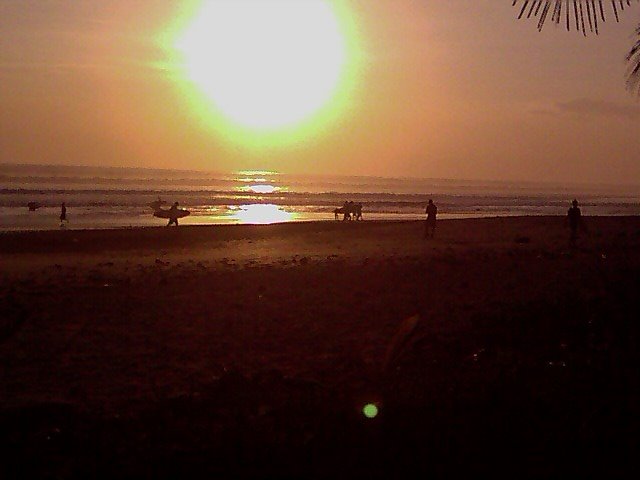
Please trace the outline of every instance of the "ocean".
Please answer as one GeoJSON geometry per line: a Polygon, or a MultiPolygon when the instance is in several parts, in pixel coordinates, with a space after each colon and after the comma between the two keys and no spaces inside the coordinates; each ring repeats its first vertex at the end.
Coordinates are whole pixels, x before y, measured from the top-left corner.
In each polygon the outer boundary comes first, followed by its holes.
{"type": "Polygon", "coordinates": [[[565,215],[572,199],[578,198],[584,215],[640,215],[640,185],[620,186],[434,179],[368,177],[362,176],[292,175],[266,171],[244,171],[229,173],[177,170],[101,167],[16,165],[0,164],[0,231],[59,229],[60,203],[66,203],[69,222],[65,228],[76,229],[116,228],[166,225],[167,220],[154,217],[150,203],[159,199],[167,209],[175,200],[192,214],[180,220],[181,224],[206,224],[269,223],[299,221],[334,221],[334,210],[348,200],[363,204],[363,220],[412,220],[424,218],[424,208],[429,197],[437,204],[440,218],[457,218],[536,215],[565,215]],[[30,211],[27,205],[32,201],[40,205],[35,211],[30,211]]]}

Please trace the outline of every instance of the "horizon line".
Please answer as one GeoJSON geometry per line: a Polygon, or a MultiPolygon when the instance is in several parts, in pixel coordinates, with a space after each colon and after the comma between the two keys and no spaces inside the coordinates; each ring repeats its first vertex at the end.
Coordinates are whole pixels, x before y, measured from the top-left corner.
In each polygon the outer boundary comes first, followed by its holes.
{"type": "Polygon", "coordinates": [[[545,185],[562,185],[578,187],[615,187],[640,188],[640,183],[620,183],[598,182],[570,182],[559,180],[529,180],[517,179],[501,180],[481,178],[452,178],[440,177],[398,176],[370,175],[338,174],[295,173],[264,169],[243,169],[224,171],[197,169],[188,169],[157,167],[146,167],[107,165],[98,166],[94,165],[46,164],[16,163],[0,162],[0,167],[22,167],[67,168],[111,170],[116,170],[170,172],[180,172],[196,174],[225,175],[233,174],[238,175],[251,175],[247,172],[256,172],[255,175],[279,175],[309,177],[364,178],[394,180],[440,181],[455,182],[483,182],[501,184],[515,183],[520,184],[545,185]]]}

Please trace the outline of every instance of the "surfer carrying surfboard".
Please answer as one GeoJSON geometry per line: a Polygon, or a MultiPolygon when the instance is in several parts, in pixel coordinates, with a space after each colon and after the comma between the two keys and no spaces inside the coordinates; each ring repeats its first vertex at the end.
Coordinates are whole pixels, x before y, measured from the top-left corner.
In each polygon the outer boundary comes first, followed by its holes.
{"type": "Polygon", "coordinates": [[[173,222],[177,227],[178,225],[178,207],[179,203],[176,201],[171,207],[169,210],[169,221],[167,225],[167,226],[171,226],[173,222]]]}
{"type": "Polygon", "coordinates": [[[159,218],[165,219],[169,219],[167,226],[170,226],[175,223],[176,227],[178,224],[178,219],[188,216],[191,213],[187,210],[178,208],[178,202],[175,202],[169,209],[165,209],[159,208],[153,212],[153,216],[159,218]]]}

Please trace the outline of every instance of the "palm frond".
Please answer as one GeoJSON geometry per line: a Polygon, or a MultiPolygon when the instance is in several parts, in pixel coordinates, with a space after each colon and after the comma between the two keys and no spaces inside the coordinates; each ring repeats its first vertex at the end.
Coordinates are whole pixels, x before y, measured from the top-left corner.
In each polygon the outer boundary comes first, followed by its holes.
{"type": "Polygon", "coordinates": [[[573,28],[585,36],[589,33],[599,34],[599,24],[606,21],[607,17],[613,14],[616,20],[619,21],[619,15],[626,7],[630,6],[633,0],[512,0],[512,6],[521,5],[518,18],[529,18],[533,17],[538,19],[538,30],[541,30],[547,21],[558,24],[563,23],[568,31],[573,28]]]}
{"type": "MultiPolygon", "coordinates": [[[[634,0],[512,0],[512,6],[520,6],[518,18],[537,18],[538,22],[537,27],[540,32],[547,21],[557,24],[563,23],[568,31],[575,27],[576,31],[580,32],[585,36],[589,33],[599,34],[599,23],[604,21],[613,13],[615,20],[619,21],[620,13],[630,6],[634,0]]],[[[640,25],[635,29],[636,41],[627,55],[626,59],[629,65],[627,76],[627,88],[640,96],[640,25]]],[[[635,0],[637,4],[640,0],[635,0]]]]}
{"type": "Polygon", "coordinates": [[[636,29],[636,42],[628,53],[626,58],[629,64],[629,67],[627,79],[627,86],[629,90],[640,95],[640,24],[636,29]]]}

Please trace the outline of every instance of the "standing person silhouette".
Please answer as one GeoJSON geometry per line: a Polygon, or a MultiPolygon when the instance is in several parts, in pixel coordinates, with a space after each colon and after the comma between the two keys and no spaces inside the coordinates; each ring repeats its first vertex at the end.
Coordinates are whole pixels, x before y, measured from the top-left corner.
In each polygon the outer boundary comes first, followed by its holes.
{"type": "Polygon", "coordinates": [[[67,211],[66,206],[64,201],[61,205],[60,222],[60,227],[64,227],[66,222],[68,223],[67,215],[67,211]]]}
{"type": "Polygon", "coordinates": [[[426,214],[427,216],[425,226],[425,238],[434,237],[435,233],[436,224],[437,206],[434,204],[432,199],[429,199],[426,209],[426,214]]]}
{"type": "Polygon", "coordinates": [[[167,225],[167,226],[171,226],[173,222],[177,227],[178,225],[178,215],[177,217],[178,211],[178,207],[179,203],[175,202],[171,207],[169,210],[169,221],[167,225]]]}
{"type": "Polygon", "coordinates": [[[349,202],[347,201],[345,201],[342,208],[343,208],[343,221],[350,220],[351,220],[351,215],[349,202]]]}
{"type": "Polygon", "coordinates": [[[582,224],[581,210],[578,206],[578,201],[574,199],[571,206],[568,211],[567,218],[570,230],[570,244],[573,248],[576,244],[578,229],[582,224]]]}

